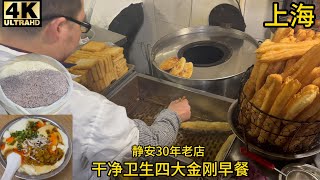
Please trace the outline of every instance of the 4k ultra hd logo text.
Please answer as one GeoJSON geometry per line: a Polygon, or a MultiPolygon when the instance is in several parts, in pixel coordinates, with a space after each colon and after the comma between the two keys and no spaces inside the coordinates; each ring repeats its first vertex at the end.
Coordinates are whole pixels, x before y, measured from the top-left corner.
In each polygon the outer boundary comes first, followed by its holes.
{"type": "Polygon", "coordinates": [[[3,3],[3,21],[2,26],[5,27],[41,27],[41,0],[22,1],[12,0],[4,0],[3,3]]]}

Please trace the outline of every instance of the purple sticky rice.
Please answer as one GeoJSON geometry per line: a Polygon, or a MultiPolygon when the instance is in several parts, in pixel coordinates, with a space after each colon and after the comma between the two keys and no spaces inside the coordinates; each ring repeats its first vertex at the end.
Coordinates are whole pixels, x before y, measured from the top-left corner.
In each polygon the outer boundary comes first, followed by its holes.
{"type": "Polygon", "coordinates": [[[9,99],[15,103],[25,108],[33,108],[47,106],[52,104],[57,101],[67,93],[68,89],[68,82],[66,78],[62,73],[58,71],[48,70],[43,70],[39,71],[28,71],[23,73],[19,75],[10,76],[0,80],[0,84],[2,89],[4,93],[7,97],[9,99]]]}

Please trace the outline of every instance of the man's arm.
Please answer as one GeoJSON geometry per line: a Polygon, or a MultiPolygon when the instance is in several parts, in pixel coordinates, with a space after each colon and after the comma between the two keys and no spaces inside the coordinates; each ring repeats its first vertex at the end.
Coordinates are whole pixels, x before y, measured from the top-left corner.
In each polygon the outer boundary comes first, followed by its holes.
{"type": "Polygon", "coordinates": [[[139,145],[148,146],[146,145],[158,146],[156,145],[165,146],[171,145],[175,142],[181,122],[188,120],[191,116],[190,107],[187,99],[180,100],[182,99],[171,102],[168,108],[162,111],[156,118],[154,122],[151,126],[145,125],[147,124],[140,120],[134,120],[138,128],[139,132],[139,145]]]}
{"type": "Polygon", "coordinates": [[[172,145],[176,139],[180,125],[180,120],[177,114],[169,109],[165,109],[157,116],[154,122],[151,126],[148,126],[145,122],[136,119],[134,120],[138,128],[139,132],[139,145],[145,146],[149,145],[154,146],[160,145],[161,146],[172,145]]]}

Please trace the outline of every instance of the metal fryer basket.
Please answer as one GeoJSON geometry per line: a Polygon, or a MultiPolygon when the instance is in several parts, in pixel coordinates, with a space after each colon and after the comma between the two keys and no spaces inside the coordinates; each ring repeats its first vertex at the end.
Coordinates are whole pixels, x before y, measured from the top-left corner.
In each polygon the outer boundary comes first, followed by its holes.
{"type": "MultiPolygon", "coordinates": [[[[190,88],[187,88],[176,84],[140,74],[133,74],[128,79],[128,80],[112,92],[107,95],[108,99],[117,104],[126,107],[127,112],[129,117],[133,119],[141,119],[149,125],[152,124],[157,114],[168,106],[171,101],[183,96],[186,96],[189,101],[192,111],[192,116],[191,121],[199,120],[208,121],[227,121],[227,111],[232,101],[231,99],[226,98],[190,88]]],[[[193,160],[198,162],[213,161],[216,155],[227,138],[232,133],[228,132],[221,133],[215,132],[198,132],[182,130],[180,128],[178,137],[175,145],[182,146],[186,145],[195,147],[200,145],[205,147],[205,157],[193,158],[193,160]]]]}

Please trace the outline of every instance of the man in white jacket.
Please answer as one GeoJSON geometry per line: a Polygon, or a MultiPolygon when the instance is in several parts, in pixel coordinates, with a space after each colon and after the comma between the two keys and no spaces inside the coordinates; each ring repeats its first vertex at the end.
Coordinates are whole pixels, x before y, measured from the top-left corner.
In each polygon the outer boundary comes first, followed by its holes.
{"type": "MultiPolygon", "coordinates": [[[[73,179],[97,179],[96,173],[91,171],[92,161],[121,161],[130,157],[132,145],[161,145],[159,146],[171,145],[175,140],[181,121],[185,121],[189,119],[191,114],[189,105],[187,100],[178,100],[171,103],[168,108],[162,111],[151,126],[147,126],[142,120],[132,120],[128,118],[124,107],[121,107],[111,102],[101,95],[90,91],[76,82],[73,83],[74,89],[69,100],[60,109],[56,114],[73,114],[73,143],[74,147],[73,158],[73,179]]],[[[77,48],[81,33],[87,31],[88,27],[83,21],[85,17],[82,0],[42,0],[43,27],[35,28],[22,27],[8,28],[0,28],[0,68],[9,62],[13,57],[29,53],[35,53],[49,56],[62,62],[65,59],[77,48]]],[[[0,108],[0,114],[7,114],[6,109],[0,108]]],[[[104,172],[103,179],[108,179],[104,172]]]]}

